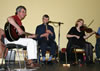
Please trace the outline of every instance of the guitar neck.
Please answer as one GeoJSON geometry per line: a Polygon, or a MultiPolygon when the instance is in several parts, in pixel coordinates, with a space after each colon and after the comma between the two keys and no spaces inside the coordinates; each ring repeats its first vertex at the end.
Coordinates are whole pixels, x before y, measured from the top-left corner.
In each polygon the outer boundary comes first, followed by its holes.
{"type": "Polygon", "coordinates": [[[34,35],[34,34],[26,32],[25,31],[25,35],[34,35]]]}

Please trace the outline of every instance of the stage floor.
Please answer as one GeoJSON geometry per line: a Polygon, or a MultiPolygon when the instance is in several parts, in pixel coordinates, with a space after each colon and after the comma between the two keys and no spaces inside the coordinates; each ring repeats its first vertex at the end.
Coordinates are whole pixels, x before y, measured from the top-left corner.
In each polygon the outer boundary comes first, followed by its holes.
{"type": "MultiPolygon", "coordinates": [[[[67,67],[63,67],[63,64],[59,63],[55,63],[53,64],[42,64],[44,65],[41,64],[40,68],[30,69],[26,69],[22,67],[22,69],[20,70],[19,66],[17,64],[11,65],[10,66],[8,69],[9,70],[5,69],[6,70],[1,69],[0,71],[96,71],[100,71],[100,63],[97,63],[89,65],[84,64],[83,66],[76,65],[74,66],[67,67]]],[[[23,66],[24,66],[24,65],[23,64],[23,66]]]]}

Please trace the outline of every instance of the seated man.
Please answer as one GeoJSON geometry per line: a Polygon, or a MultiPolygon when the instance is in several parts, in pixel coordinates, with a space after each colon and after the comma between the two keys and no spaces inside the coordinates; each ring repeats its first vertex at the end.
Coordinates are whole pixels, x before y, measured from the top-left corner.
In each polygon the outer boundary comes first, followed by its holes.
{"type": "Polygon", "coordinates": [[[37,39],[40,46],[41,52],[42,50],[42,54],[43,60],[41,61],[45,61],[45,55],[47,47],[50,46],[50,56],[48,60],[49,61],[51,61],[52,57],[55,55],[56,45],[55,40],[54,42],[55,38],[55,35],[54,28],[48,24],[49,20],[49,16],[45,14],[42,19],[43,23],[41,25],[37,26],[36,31],[37,36],[38,35],[37,39]]]}
{"type": "MultiPolygon", "coordinates": [[[[34,40],[30,38],[19,38],[18,40],[10,42],[11,41],[7,41],[9,40],[5,38],[5,43],[8,44],[10,43],[19,44],[27,47],[28,59],[28,64],[29,66],[27,67],[33,67],[31,68],[36,67],[39,65],[36,63],[37,57],[37,42],[34,40]]],[[[25,18],[26,14],[26,8],[23,6],[18,6],[16,9],[16,14],[13,16],[8,17],[7,20],[9,23],[10,24],[15,27],[18,32],[18,35],[26,34],[25,33],[21,28],[20,26],[22,26],[22,24],[21,20],[22,20],[25,18]]],[[[35,35],[31,35],[34,37],[35,37],[35,35]]],[[[6,34],[6,36],[7,36],[7,35],[6,34]]]]}
{"type": "Polygon", "coordinates": [[[100,57],[100,26],[97,32],[96,39],[96,46],[95,44],[96,49],[95,47],[96,52],[96,55],[97,61],[100,57]]]}

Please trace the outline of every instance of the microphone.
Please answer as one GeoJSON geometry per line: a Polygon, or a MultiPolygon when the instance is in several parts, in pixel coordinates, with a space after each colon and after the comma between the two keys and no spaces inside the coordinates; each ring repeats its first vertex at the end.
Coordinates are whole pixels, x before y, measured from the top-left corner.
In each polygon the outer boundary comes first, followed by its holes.
{"type": "Polygon", "coordinates": [[[61,22],[50,21],[47,23],[51,23],[60,24],[65,24],[61,22]]]}

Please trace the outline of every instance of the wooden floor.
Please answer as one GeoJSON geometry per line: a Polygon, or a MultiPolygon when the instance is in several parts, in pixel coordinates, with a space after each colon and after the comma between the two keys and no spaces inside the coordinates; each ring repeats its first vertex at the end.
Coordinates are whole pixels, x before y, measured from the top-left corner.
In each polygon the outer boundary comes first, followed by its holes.
{"type": "Polygon", "coordinates": [[[79,66],[79,65],[67,67],[63,67],[63,65],[58,63],[58,64],[47,65],[43,66],[39,69],[36,71],[100,71],[100,64],[93,64],[86,66],[88,65],[79,66]]]}
{"type": "MultiPolygon", "coordinates": [[[[100,71],[100,62],[98,63],[97,63],[89,65],[84,64],[83,66],[75,65],[76,66],[64,67],[63,66],[61,63],[57,63],[43,64],[44,65],[41,64],[40,68],[30,69],[26,69],[22,67],[20,70],[19,65],[15,64],[14,65],[10,65],[10,67],[9,68],[4,70],[4,68],[0,68],[1,70],[0,71],[100,71]]],[[[24,66],[24,65],[23,64],[23,66],[24,66]]]]}

